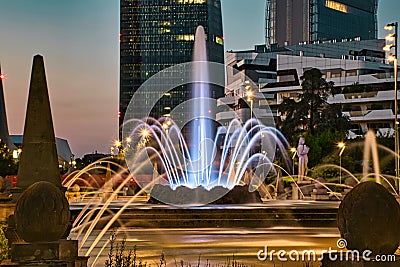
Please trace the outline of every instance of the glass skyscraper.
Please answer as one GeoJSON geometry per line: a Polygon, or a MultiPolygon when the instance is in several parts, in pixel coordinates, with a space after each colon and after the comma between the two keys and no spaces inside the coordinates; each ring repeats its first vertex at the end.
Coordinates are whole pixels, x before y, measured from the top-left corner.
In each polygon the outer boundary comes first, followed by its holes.
{"type": "Polygon", "coordinates": [[[266,41],[267,45],[276,44],[280,46],[287,45],[296,45],[302,42],[309,42],[351,38],[360,38],[364,40],[376,39],[377,35],[377,10],[378,0],[278,0],[267,0],[266,11],[266,41]]]}
{"type": "MultiPolygon", "coordinates": [[[[219,0],[120,0],[120,108],[119,121],[121,127],[127,107],[133,95],[142,84],[153,75],[162,70],[177,64],[192,61],[194,38],[196,29],[200,24],[204,27],[207,38],[206,42],[209,61],[224,63],[223,33],[222,26],[221,6],[219,0]]],[[[162,97],[152,111],[150,115],[156,118],[169,115],[170,110],[191,97],[190,86],[181,86],[175,88],[170,92],[162,97]]],[[[223,96],[223,87],[213,92],[215,98],[223,96]]]]}

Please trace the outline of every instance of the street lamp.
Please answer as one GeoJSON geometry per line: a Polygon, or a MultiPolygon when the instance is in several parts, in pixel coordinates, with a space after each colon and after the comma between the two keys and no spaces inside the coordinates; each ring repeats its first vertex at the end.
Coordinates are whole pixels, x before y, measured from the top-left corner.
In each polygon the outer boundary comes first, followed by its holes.
{"type": "Polygon", "coordinates": [[[167,136],[168,134],[169,125],[167,123],[163,123],[162,126],[162,127],[166,133],[167,136]]]}
{"type": "Polygon", "coordinates": [[[252,119],[252,115],[253,103],[253,99],[254,93],[250,86],[248,87],[246,86],[247,91],[246,92],[247,101],[250,102],[250,119],[252,119]]]}
{"type": "Polygon", "coordinates": [[[339,154],[340,162],[340,171],[339,182],[341,185],[342,175],[342,155],[344,151],[345,147],[346,147],[344,142],[339,142],[337,146],[340,150],[339,154]]]}
{"type": "Polygon", "coordinates": [[[297,150],[295,147],[293,147],[289,150],[293,153],[292,156],[292,173],[294,176],[295,172],[295,158],[297,150]]]}
{"type": "MultiPolygon", "coordinates": [[[[399,156],[399,145],[398,116],[397,89],[398,62],[397,53],[398,22],[394,22],[386,25],[383,29],[390,31],[394,31],[387,35],[385,39],[389,42],[383,49],[384,51],[389,52],[389,54],[387,59],[389,62],[393,62],[394,68],[394,122],[395,144],[395,170],[396,180],[398,180],[399,174],[400,165],[399,156]],[[394,54],[390,52],[393,47],[394,49],[394,54]]],[[[400,181],[396,181],[398,182],[399,189],[400,191],[400,181]]]]}
{"type": "MultiPolygon", "coordinates": [[[[122,145],[121,141],[117,140],[115,140],[114,145],[116,152],[118,153],[117,156],[120,154],[120,149],[122,145]]],[[[115,152],[113,148],[112,147],[111,151],[112,149],[113,155],[115,152]]]]}
{"type": "Polygon", "coordinates": [[[144,128],[143,128],[140,133],[141,137],[146,140],[147,140],[147,139],[150,135],[150,133],[148,129],[144,128]]]}
{"type": "MultiPolygon", "coordinates": [[[[246,101],[249,102],[250,102],[250,128],[249,133],[251,133],[250,136],[251,138],[252,134],[252,126],[253,108],[253,99],[254,93],[250,84],[250,81],[246,80],[245,83],[246,84],[245,87],[246,91],[245,92],[245,96],[247,97],[246,101]]],[[[252,154],[252,150],[250,147],[249,152],[249,156],[250,158],[252,154]]],[[[253,165],[253,160],[250,164],[251,168],[253,165]]]]}
{"type": "MultiPolygon", "coordinates": [[[[247,91],[246,92],[247,102],[250,102],[250,120],[252,120],[253,114],[253,99],[254,93],[250,85],[246,86],[247,91]]],[[[250,121],[250,126],[252,129],[252,121],[250,121]]]]}

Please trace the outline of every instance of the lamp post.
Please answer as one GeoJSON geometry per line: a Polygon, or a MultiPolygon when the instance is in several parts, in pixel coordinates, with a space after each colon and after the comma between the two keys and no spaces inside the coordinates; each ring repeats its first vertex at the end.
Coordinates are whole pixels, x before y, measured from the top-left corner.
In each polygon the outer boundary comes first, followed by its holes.
{"type": "Polygon", "coordinates": [[[170,125],[170,121],[166,122],[165,121],[162,125],[162,127],[164,130],[167,136],[168,136],[168,133],[170,125]]]}
{"type": "Polygon", "coordinates": [[[117,157],[121,156],[120,155],[121,149],[122,144],[120,140],[116,140],[114,143],[114,147],[115,147],[117,153],[117,157]]]}
{"type": "Polygon", "coordinates": [[[253,109],[253,98],[254,94],[252,89],[250,85],[246,86],[247,91],[246,92],[247,102],[250,102],[250,132],[252,129],[252,125],[253,109]]]}
{"type": "Polygon", "coordinates": [[[388,34],[385,39],[389,42],[383,49],[385,51],[390,53],[387,59],[389,62],[393,62],[394,66],[394,123],[395,145],[395,174],[398,185],[398,189],[400,190],[400,181],[398,181],[400,165],[399,156],[399,138],[398,123],[399,125],[398,118],[398,107],[397,94],[398,96],[397,87],[398,64],[397,51],[398,27],[398,22],[394,22],[386,25],[384,29],[389,31],[393,31],[393,33],[388,34]],[[389,52],[394,48],[394,54],[389,52]]]}
{"type": "MultiPolygon", "coordinates": [[[[250,138],[251,140],[252,132],[251,134],[252,129],[252,125],[253,109],[253,99],[254,93],[250,84],[250,81],[246,80],[245,83],[245,87],[246,91],[244,93],[247,98],[246,101],[249,102],[250,102],[250,117],[249,115],[250,123],[250,128],[249,132],[250,134],[250,138]]],[[[249,152],[249,159],[253,153],[252,149],[250,147],[249,152]]],[[[253,160],[250,164],[251,168],[253,167],[253,160]]]]}
{"type": "Polygon", "coordinates": [[[292,156],[292,175],[296,174],[295,173],[295,158],[297,150],[295,147],[293,147],[289,150],[293,153],[292,156]]]}
{"type": "Polygon", "coordinates": [[[339,184],[341,184],[342,176],[342,155],[344,151],[345,147],[346,147],[344,142],[339,142],[337,146],[340,150],[341,149],[339,153],[340,163],[340,169],[339,184]]]}
{"type": "Polygon", "coordinates": [[[253,99],[254,93],[252,89],[251,90],[251,86],[246,86],[247,91],[246,92],[247,101],[250,102],[250,119],[252,119],[253,115],[253,99]]]}

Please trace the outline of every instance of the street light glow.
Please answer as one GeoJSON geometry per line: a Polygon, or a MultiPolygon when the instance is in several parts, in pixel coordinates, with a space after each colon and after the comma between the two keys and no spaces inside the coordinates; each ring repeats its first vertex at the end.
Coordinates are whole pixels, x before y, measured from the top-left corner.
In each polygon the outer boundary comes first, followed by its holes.
{"type": "Polygon", "coordinates": [[[148,129],[144,128],[143,128],[140,133],[140,135],[144,138],[148,138],[146,137],[150,136],[150,131],[148,129]]]}
{"type": "Polygon", "coordinates": [[[114,143],[116,147],[120,147],[121,146],[121,142],[118,140],[116,140],[115,143],[114,143]]]}
{"type": "Polygon", "coordinates": [[[246,94],[247,98],[247,101],[252,101],[252,99],[254,95],[253,91],[250,89],[248,90],[247,90],[245,94],[246,94]]]}
{"type": "Polygon", "coordinates": [[[390,34],[386,36],[385,39],[390,42],[393,42],[395,39],[395,34],[390,34]]]}
{"type": "Polygon", "coordinates": [[[384,46],[383,49],[384,51],[389,52],[394,45],[392,44],[388,44],[384,46]]]}
{"type": "Polygon", "coordinates": [[[385,26],[384,25],[384,29],[390,31],[393,29],[393,25],[389,24],[385,26]]]}
{"type": "Polygon", "coordinates": [[[344,150],[346,147],[344,142],[340,142],[340,144],[339,142],[337,146],[340,150],[341,149],[339,153],[340,158],[341,157],[344,151],[344,150]]]}
{"type": "Polygon", "coordinates": [[[339,178],[339,182],[341,185],[342,179],[342,155],[346,147],[344,142],[339,142],[337,145],[338,148],[341,149],[339,153],[340,164],[339,173],[340,171],[339,178]]]}
{"type": "Polygon", "coordinates": [[[396,59],[395,55],[391,54],[389,54],[387,58],[388,61],[390,62],[394,62],[396,59]]]}

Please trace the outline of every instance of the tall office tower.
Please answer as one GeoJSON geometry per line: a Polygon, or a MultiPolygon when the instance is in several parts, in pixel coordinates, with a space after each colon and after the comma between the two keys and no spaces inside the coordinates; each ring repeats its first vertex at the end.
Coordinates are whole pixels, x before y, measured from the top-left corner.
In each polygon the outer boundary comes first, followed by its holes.
{"type": "Polygon", "coordinates": [[[302,42],[310,42],[361,37],[363,40],[376,39],[377,35],[377,12],[378,0],[365,0],[361,1],[357,0],[267,0],[266,11],[266,45],[278,44],[279,46],[290,45],[296,45],[302,42]]]}
{"type": "MultiPolygon", "coordinates": [[[[200,25],[204,27],[207,38],[207,45],[208,60],[213,62],[224,63],[224,57],[222,21],[220,0],[120,0],[120,114],[119,125],[122,125],[127,107],[133,95],[143,83],[153,75],[162,70],[177,64],[192,61],[194,39],[196,27],[200,25]]],[[[151,116],[157,118],[168,115],[173,108],[191,97],[190,86],[179,86],[163,96],[152,110],[151,116]]],[[[215,98],[221,97],[224,92],[222,87],[214,90],[213,94],[215,98]]]]}

